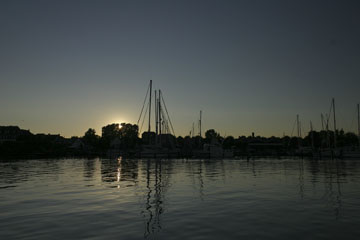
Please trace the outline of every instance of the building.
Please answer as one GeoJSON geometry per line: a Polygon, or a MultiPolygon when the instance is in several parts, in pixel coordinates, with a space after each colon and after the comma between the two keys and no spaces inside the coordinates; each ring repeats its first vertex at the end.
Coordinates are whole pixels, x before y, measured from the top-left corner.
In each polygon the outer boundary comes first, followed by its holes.
{"type": "Polygon", "coordinates": [[[20,136],[27,136],[32,135],[29,130],[25,130],[21,129],[17,126],[0,126],[0,143],[5,142],[14,142],[18,140],[20,136]]]}

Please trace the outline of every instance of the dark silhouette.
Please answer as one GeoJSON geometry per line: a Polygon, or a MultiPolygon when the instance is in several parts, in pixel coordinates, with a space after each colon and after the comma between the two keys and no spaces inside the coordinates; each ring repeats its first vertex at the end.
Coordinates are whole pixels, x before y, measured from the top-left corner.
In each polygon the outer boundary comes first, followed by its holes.
{"type": "Polygon", "coordinates": [[[357,136],[351,132],[346,133],[342,130],[332,131],[311,131],[304,138],[286,136],[279,138],[280,137],[241,136],[235,138],[232,136],[223,137],[213,129],[207,130],[204,138],[197,136],[176,137],[169,133],[156,135],[154,132],[143,132],[141,139],[139,136],[139,130],[137,124],[124,123],[118,124],[114,123],[103,127],[101,136],[97,135],[95,129],[89,128],[82,137],[65,138],[59,135],[43,134],[33,134],[28,130],[23,130],[16,126],[0,127],[0,158],[15,158],[24,157],[30,158],[53,157],[80,156],[145,157],[163,157],[167,158],[178,157],[183,157],[187,158],[198,157],[207,158],[217,151],[213,156],[226,158],[228,153],[232,153],[227,157],[245,157],[268,156],[278,157],[283,156],[309,156],[309,157],[321,155],[323,149],[330,149],[334,148],[334,141],[336,135],[336,145],[342,154],[347,151],[353,151],[358,148],[359,140],[357,136]],[[150,148],[146,153],[145,147],[150,148]]]}
{"type": "Polygon", "coordinates": [[[211,130],[207,130],[205,133],[205,138],[207,143],[208,141],[208,143],[213,139],[219,139],[220,137],[220,135],[213,129],[209,129],[211,130]]]}

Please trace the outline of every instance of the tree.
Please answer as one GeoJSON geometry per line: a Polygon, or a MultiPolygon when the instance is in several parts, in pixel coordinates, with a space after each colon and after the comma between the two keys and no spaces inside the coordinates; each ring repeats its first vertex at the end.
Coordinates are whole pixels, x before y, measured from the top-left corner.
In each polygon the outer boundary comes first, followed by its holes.
{"type": "Polygon", "coordinates": [[[85,132],[84,137],[92,137],[96,135],[96,131],[94,129],[90,128],[85,132]]]}
{"type": "Polygon", "coordinates": [[[120,129],[119,124],[115,123],[111,124],[109,124],[103,127],[102,126],[102,130],[101,145],[103,150],[109,149],[111,141],[117,137],[120,137],[120,129]]]}
{"type": "Polygon", "coordinates": [[[123,123],[119,124],[115,123],[102,127],[102,144],[105,149],[109,147],[112,140],[116,139],[117,138],[121,140],[121,148],[125,150],[130,149],[135,147],[138,142],[139,138],[138,137],[138,126],[135,124],[123,123]]]}
{"type": "Polygon", "coordinates": [[[176,140],[177,144],[178,147],[181,148],[184,146],[184,138],[180,136],[178,136],[176,140]]]}
{"type": "Polygon", "coordinates": [[[354,147],[358,146],[359,142],[359,139],[357,135],[353,133],[349,132],[344,135],[344,145],[347,146],[352,146],[354,147]]]}
{"type": "Polygon", "coordinates": [[[126,149],[130,148],[134,148],[138,141],[138,127],[136,124],[122,123],[121,122],[121,127],[119,130],[120,138],[123,144],[123,147],[126,149]]]}
{"type": "Polygon", "coordinates": [[[206,141],[209,143],[212,139],[217,139],[221,136],[213,129],[210,129],[206,131],[205,134],[206,141]]]}
{"type": "Polygon", "coordinates": [[[123,138],[137,138],[138,136],[138,126],[136,124],[122,123],[121,124],[121,128],[119,129],[120,135],[123,138]]]}
{"type": "Polygon", "coordinates": [[[119,124],[115,123],[102,127],[102,138],[108,139],[112,140],[112,139],[120,136],[120,129],[119,124]]]}
{"type": "Polygon", "coordinates": [[[223,145],[224,149],[229,149],[235,145],[235,141],[234,137],[230,136],[228,136],[228,138],[227,136],[223,142],[223,145]]]}
{"type": "Polygon", "coordinates": [[[96,135],[96,131],[94,129],[90,128],[85,132],[85,133],[83,137],[83,139],[84,143],[85,143],[89,145],[94,147],[97,146],[99,138],[100,137],[96,135]]]}

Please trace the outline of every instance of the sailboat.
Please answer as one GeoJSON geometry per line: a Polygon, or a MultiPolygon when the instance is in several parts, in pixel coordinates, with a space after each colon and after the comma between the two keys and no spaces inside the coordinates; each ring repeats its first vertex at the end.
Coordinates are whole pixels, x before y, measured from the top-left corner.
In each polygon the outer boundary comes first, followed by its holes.
{"type": "Polygon", "coordinates": [[[313,157],[316,158],[342,158],[343,156],[343,150],[338,148],[337,143],[337,136],[336,117],[335,104],[335,100],[333,97],[331,103],[330,111],[329,115],[327,115],[325,124],[326,128],[326,139],[327,147],[323,148],[321,148],[317,151],[313,151],[313,157]],[[333,113],[333,144],[331,144],[330,139],[329,121],[330,120],[331,112],[333,113]]]}
{"type": "Polygon", "coordinates": [[[165,158],[180,157],[180,151],[176,147],[176,141],[174,129],[170,118],[168,112],[162,92],[160,89],[154,91],[154,95],[155,101],[153,103],[153,96],[152,81],[151,79],[147,91],[138,122],[138,127],[141,120],[140,132],[146,117],[148,121],[148,130],[142,133],[142,139],[143,143],[141,147],[137,153],[137,156],[141,158],[165,158]],[[152,106],[154,103],[155,128],[155,132],[151,131],[152,113],[152,106]]]}

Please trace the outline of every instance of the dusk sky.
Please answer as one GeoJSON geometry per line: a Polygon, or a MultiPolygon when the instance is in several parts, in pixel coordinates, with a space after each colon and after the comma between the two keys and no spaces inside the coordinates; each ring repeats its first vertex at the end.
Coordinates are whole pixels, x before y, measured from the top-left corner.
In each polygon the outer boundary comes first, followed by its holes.
{"type": "Polygon", "coordinates": [[[301,117],[304,132],[308,131],[311,119],[316,130],[321,129],[320,114],[329,112],[332,96],[336,101],[338,127],[347,131],[356,129],[356,104],[360,102],[360,1],[254,1],[93,1],[12,1],[1,0],[0,5],[0,125],[17,125],[34,133],[59,133],[64,136],[82,136],[88,128],[93,128],[101,135],[101,127],[114,122],[137,122],[150,78],[154,83],[154,88],[162,90],[174,127],[176,135],[186,135],[198,118],[199,110],[203,110],[203,130],[214,128],[223,135],[249,135],[254,131],[256,135],[269,136],[290,135],[297,113],[301,117]]]}

